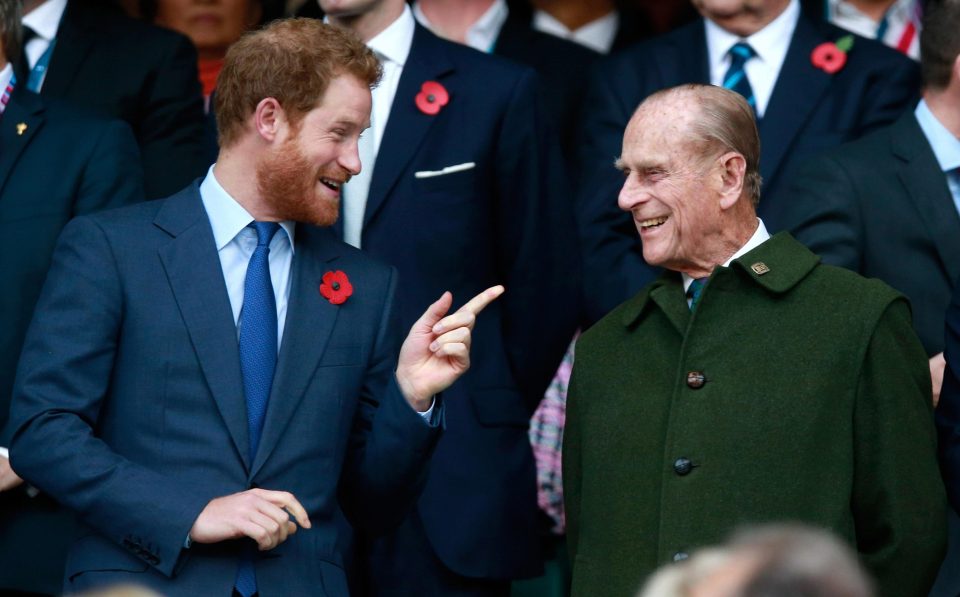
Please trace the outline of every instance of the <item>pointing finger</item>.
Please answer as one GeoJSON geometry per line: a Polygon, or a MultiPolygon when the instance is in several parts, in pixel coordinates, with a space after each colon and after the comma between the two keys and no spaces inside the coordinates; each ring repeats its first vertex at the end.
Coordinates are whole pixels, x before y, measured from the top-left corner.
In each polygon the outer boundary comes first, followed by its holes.
{"type": "Polygon", "coordinates": [[[483,309],[502,294],[505,290],[502,284],[489,288],[474,297],[460,308],[457,312],[468,311],[477,316],[483,309]]]}

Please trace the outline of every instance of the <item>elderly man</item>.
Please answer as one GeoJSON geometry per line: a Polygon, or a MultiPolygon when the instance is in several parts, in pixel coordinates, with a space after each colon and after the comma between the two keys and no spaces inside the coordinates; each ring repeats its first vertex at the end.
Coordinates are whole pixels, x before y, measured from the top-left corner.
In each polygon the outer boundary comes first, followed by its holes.
{"type": "Polygon", "coordinates": [[[281,21],[234,44],[221,71],[217,109],[222,152],[204,180],[165,200],[75,219],[64,230],[20,360],[10,419],[14,430],[10,463],[24,478],[76,511],[85,528],[73,545],[65,571],[67,593],[114,583],[138,583],[166,595],[346,595],[342,540],[345,520],[374,532],[388,529],[402,518],[417,498],[441,421],[443,407],[432,399],[467,369],[474,315],[503,289],[491,288],[446,317],[452,298],[447,292],[417,321],[397,357],[396,272],[336,240],[327,227],[337,218],[340,186],[360,169],[357,140],[370,121],[370,89],[381,73],[375,56],[355,36],[313,20],[281,21]]]}
{"type": "Polygon", "coordinates": [[[621,180],[608,164],[619,149],[622,133],[635,107],[648,95],[660,89],[686,83],[710,83],[724,86],[746,96],[755,112],[763,145],[760,162],[764,185],[764,201],[758,209],[772,231],[783,229],[781,189],[798,163],[815,152],[851,140],[892,121],[909,108],[919,89],[919,70],[910,59],[874,41],[860,38],[803,13],[798,0],[693,0],[702,17],[695,22],[621,52],[599,66],[589,86],[583,122],[581,158],[583,178],[577,205],[587,283],[584,292],[587,320],[592,323],[654,279],[658,272],[643,261],[641,248],[628,217],[616,209],[614,199],[621,180]]]}
{"type": "Polygon", "coordinates": [[[571,384],[564,452],[564,476],[575,595],[626,595],[636,590],[643,578],[666,560],[682,560],[691,549],[721,540],[735,525],[788,519],[829,529],[856,548],[885,596],[923,596],[932,582],[944,550],[945,499],[937,467],[925,354],[911,327],[907,300],[882,283],[818,263],[818,258],[785,233],[770,237],[755,212],[759,191],[759,142],[751,108],[739,95],[714,86],[688,85],[653,94],[639,107],[626,129],[619,165],[626,177],[618,204],[635,220],[647,263],[670,270],[633,298],[620,306],[581,336],[571,384]]]}

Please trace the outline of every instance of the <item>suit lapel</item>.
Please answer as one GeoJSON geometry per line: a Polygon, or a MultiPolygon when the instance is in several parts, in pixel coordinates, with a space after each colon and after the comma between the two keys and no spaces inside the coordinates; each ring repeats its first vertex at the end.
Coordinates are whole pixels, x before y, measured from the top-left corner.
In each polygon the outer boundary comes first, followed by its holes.
{"type": "Polygon", "coordinates": [[[82,5],[89,0],[69,0],[57,32],[56,44],[47,73],[40,93],[45,96],[56,97],[64,96],[80,69],[81,65],[92,47],[94,35],[86,31],[88,24],[82,5]]]}
{"type": "Polygon", "coordinates": [[[212,231],[197,186],[193,185],[167,200],[157,216],[154,224],[175,237],[158,252],[201,367],[219,411],[230,433],[239,457],[249,469],[248,447],[249,443],[246,410],[240,365],[237,331],[212,231]]]}
{"type": "Polygon", "coordinates": [[[337,319],[340,307],[333,305],[320,295],[319,287],[323,274],[331,268],[328,262],[338,258],[340,245],[333,237],[331,231],[300,225],[296,232],[296,247],[292,266],[293,272],[285,325],[277,367],[258,451],[249,475],[254,477],[275,448],[291,418],[304,397],[309,383],[315,372],[337,319]]]}
{"type": "Polygon", "coordinates": [[[893,126],[891,137],[891,150],[901,161],[896,173],[911,197],[912,202],[935,244],[950,281],[960,278],[960,219],[944,175],[928,142],[911,111],[901,117],[893,126]]]}
{"type": "Polygon", "coordinates": [[[789,148],[808,120],[809,115],[816,109],[831,80],[832,76],[812,65],[810,57],[814,48],[827,39],[821,35],[805,16],[801,15],[797,23],[796,28],[763,118],[758,123],[762,141],[760,165],[762,177],[766,183],[774,179],[789,148]]]}
{"type": "Polygon", "coordinates": [[[29,92],[14,92],[6,109],[0,118],[0,191],[1,193],[16,162],[44,123],[43,106],[39,97],[29,92]]]}
{"type": "MultiPolygon", "coordinates": [[[[364,219],[365,225],[371,221],[416,153],[425,135],[435,120],[443,117],[443,113],[433,116],[422,113],[416,107],[414,99],[424,82],[439,79],[454,69],[446,55],[443,43],[431,33],[417,24],[410,53],[403,69],[382,141],[378,152],[370,186],[364,219]]],[[[454,90],[448,89],[451,94],[451,102],[457,101],[454,90]]]]}

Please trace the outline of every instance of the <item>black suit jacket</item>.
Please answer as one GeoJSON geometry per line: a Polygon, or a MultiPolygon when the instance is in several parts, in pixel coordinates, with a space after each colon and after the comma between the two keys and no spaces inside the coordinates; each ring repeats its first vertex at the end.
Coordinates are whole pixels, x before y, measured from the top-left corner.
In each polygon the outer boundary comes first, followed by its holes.
{"type": "Polygon", "coordinates": [[[411,326],[423,308],[448,288],[459,305],[492,284],[504,283],[507,292],[481,314],[472,342],[472,369],[444,393],[449,432],[440,439],[418,510],[430,542],[441,562],[458,574],[475,578],[514,578],[535,575],[540,568],[534,461],[527,433],[528,423],[572,336],[577,316],[578,261],[559,153],[543,134],[544,116],[536,109],[536,76],[530,69],[440,38],[418,25],[403,69],[373,171],[363,224],[362,250],[396,266],[402,279],[397,294],[402,325],[411,326]],[[434,116],[418,111],[414,99],[425,81],[436,81],[448,89],[450,101],[434,116]],[[455,165],[468,165],[462,170],[444,175],[422,176],[455,165]]]}
{"type": "Polygon", "coordinates": [[[824,262],[848,268],[865,276],[879,278],[906,295],[913,305],[913,324],[929,356],[941,352],[944,346],[944,313],[949,303],[955,281],[960,275],[960,219],[944,175],[912,111],[905,114],[894,124],[852,143],[844,145],[811,159],[800,168],[783,195],[785,224],[795,237],[821,256],[824,262]]]}
{"type": "MultiPolygon", "coordinates": [[[[140,157],[130,129],[124,122],[91,116],[55,101],[47,101],[21,88],[14,94],[0,120],[0,238],[4,238],[4,250],[0,252],[0,264],[9,292],[0,293],[0,430],[7,420],[15,369],[23,340],[49,266],[54,246],[62,228],[72,216],[143,199],[140,157]]],[[[66,545],[69,540],[69,520],[58,513],[53,501],[41,496],[29,499],[22,488],[0,494],[0,588],[57,594],[60,590],[66,545]]],[[[10,433],[0,433],[0,446],[9,446],[10,433]]]]}
{"type": "MultiPolygon", "coordinates": [[[[585,266],[592,287],[586,290],[589,323],[631,296],[653,279],[657,272],[643,261],[640,241],[631,217],[617,208],[617,196],[623,177],[611,164],[621,151],[623,133],[633,111],[646,96],[657,90],[686,83],[709,83],[708,58],[703,19],[662,36],[650,40],[612,57],[599,68],[589,87],[583,130],[581,158],[584,169],[579,211],[585,266]]],[[[760,169],[764,182],[759,211],[771,233],[782,229],[780,189],[803,157],[855,138],[895,119],[916,99],[920,84],[918,67],[906,57],[869,39],[857,38],[843,69],[832,76],[812,65],[810,55],[817,45],[849,35],[846,31],[801,14],[768,105],[759,126],[761,142],[760,169]]]]}
{"type": "Polygon", "coordinates": [[[197,69],[196,51],[188,39],[182,35],[119,14],[83,0],[69,0],[58,30],[56,44],[41,92],[41,96],[63,98],[111,117],[125,120],[132,128],[141,152],[147,198],[159,198],[179,190],[205,171],[203,104],[197,69]]]}
{"type": "Polygon", "coordinates": [[[540,86],[540,98],[558,134],[564,155],[571,167],[576,167],[576,151],[575,136],[586,89],[582,80],[600,54],[574,43],[532,29],[529,24],[511,13],[501,28],[494,47],[493,53],[531,67],[537,72],[540,86]]]}

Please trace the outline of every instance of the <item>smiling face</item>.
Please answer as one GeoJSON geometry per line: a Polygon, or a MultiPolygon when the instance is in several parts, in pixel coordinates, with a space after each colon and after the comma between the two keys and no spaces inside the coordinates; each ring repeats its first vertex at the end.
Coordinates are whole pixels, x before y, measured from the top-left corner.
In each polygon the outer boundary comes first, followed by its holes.
{"type": "Polygon", "coordinates": [[[699,145],[691,140],[689,126],[696,113],[672,98],[644,104],[632,118],[625,133],[622,154],[617,166],[627,175],[617,201],[620,208],[631,213],[641,238],[644,258],[649,264],[687,273],[699,277],[706,275],[718,264],[714,240],[723,236],[721,197],[713,182],[720,176],[712,176],[717,161],[705,158],[699,145]]]}
{"type": "Polygon", "coordinates": [[[361,132],[369,126],[371,95],[368,87],[352,75],[339,75],[331,81],[320,104],[305,114],[297,125],[287,124],[259,162],[256,169],[258,191],[277,219],[298,221],[321,226],[331,226],[337,219],[342,184],[360,171],[358,140],[361,132]]]}
{"type": "Polygon", "coordinates": [[[789,4],[791,0],[693,0],[693,4],[703,17],[712,21],[722,28],[741,37],[747,37],[757,32],[771,22],[785,10],[789,4]]]}
{"type": "Polygon", "coordinates": [[[224,56],[229,46],[238,39],[243,33],[257,24],[261,16],[261,4],[259,0],[158,0],[155,23],[176,30],[188,36],[196,47],[201,58],[220,58],[224,56]]]}

